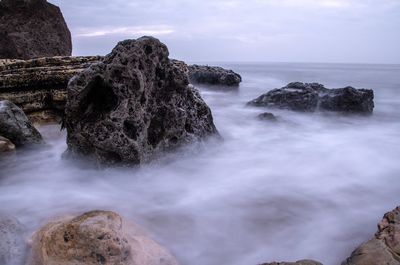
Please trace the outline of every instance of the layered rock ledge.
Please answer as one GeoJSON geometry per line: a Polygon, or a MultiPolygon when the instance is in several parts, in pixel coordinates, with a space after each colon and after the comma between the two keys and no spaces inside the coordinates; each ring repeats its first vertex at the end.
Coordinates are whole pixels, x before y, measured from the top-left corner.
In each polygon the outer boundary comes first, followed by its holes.
{"type": "Polygon", "coordinates": [[[335,89],[329,89],[318,83],[305,83],[295,82],[281,88],[272,90],[249,102],[248,105],[254,106],[279,108],[297,111],[312,112],[319,110],[353,113],[372,113],[374,106],[374,95],[373,90],[367,89],[356,89],[352,87],[348,87],[335,89]]]}
{"type": "Polygon", "coordinates": [[[69,80],[75,75],[79,73],[94,63],[101,61],[103,57],[97,56],[89,57],[51,57],[28,60],[0,60],[0,100],[7,100],[11,101],[21,108],[33,122],[37,122],[58,120],[64,111],[66,100],[66,90],[69,80]]]}
{"type": "Polygon", "coordinates": [[[221,67],[209,66],[194,65],[190,65],[188,68],[189,78],[192,83],[217,85],[228,86],[238,86],[242,79],[240,75],[231,70],[228,70],[221,67]]]}

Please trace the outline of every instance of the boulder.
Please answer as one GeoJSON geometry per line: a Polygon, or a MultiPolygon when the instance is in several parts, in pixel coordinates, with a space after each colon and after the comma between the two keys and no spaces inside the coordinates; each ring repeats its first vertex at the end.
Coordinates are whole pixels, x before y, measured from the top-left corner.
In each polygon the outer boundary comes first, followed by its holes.
{"type": "Polygon", "coordinates": [[[208,66],[194,65],[190,65],[188,68],[190,82],[194,83],[203,84],[219,85],[228,86],[238,86],[242,79],[240,75],[231,70],[229,70],[219,67],[208,66]]]}
{"type": "Polygon", "coordinates": [[[10,101],[5,100],[0,102],[0,135],[7,138],[14,144],[18,147],[42,143],[42,137],[28,119],[22,110],[10,101]]]}
{"type": "Polygon", "coordinates": [[[174,257],[165,249],[146,235],[139,227],[122,219],[119,215],[113,212],[103,211],[92,211],[73,218],[65,218],[50,222],[33,235],[31,252],[28,258],[28,265],[96,265],[100,264],[105,265],[177,265],[178,263],[174,257]]]}
{"type": "Polygon", "coordinates": [[[0,153],[14,151],[15,149],[15,145],[8,139],[4,137],[0,136],[0,153]]]}
{"type": "Polygon", "coordinates": [[[277,121],[277,119],[275,115],[271,113],[267,112],[261,114],[259,114],[258,117],[259,120],[270,121],[277,121]]]}
{"type": "Polygon", "coordinates": [[[322,265],[322,263],[316,261],[310,260],[299,260],[301,261],[291,262],[280,262],[264,263],[260,265],[322,265]]]}
{"type": "Polygon", "coordinates": [[[385,214],[378,226],[378,231],[372,239],[364,243],[352,252],[351,256],[344,261],[341,265],[377,265],[381,264],[390,265],[400,265],[400,207],[398,207],[390,212],[385,214]]]}
{"type": "Polygon", "coordinates": [[[61,12],[58,7],[49,3],[45,0],[2,0],[0,3],[0,58],[6,58],[11,59],[15,58],[22,59],[27,59],[40,57],[59,56],[70,56],[72,51],[71,35],[61,12]]]}
{"type": "Polygon", "coordinates": [[[356,89],[352,87],[348,87],[336,89],[329,89],[318,83],[305,83],[295,82],[279,89],[274,89],[249,102],[248,105],[266,107],[272,107],[292,110],[296,111],[311,112],[318,110],[332,111],[352,113],[372,113],[374,106],[374,94],[372,90],[364,89],[356,89]]]}
{"type": "Polygon", "coordinates": [[[66,153],[67,157],[82,157],[82,155],[103,165],[110,165],[114,164],[127,165],[139,164],[148,161],[162,151],[170,150],[186,143],[197,141],[209,136],[218,134],[214,124],[211,111],[195,88],[189,84],[187,76],[175,63],[168,59],[168,48],[157,39],[150,37],[143,37],[136,40],[128,40],[120,42],[102,62],[94,65],[80,73],[71,80],[68,86],[68,98],[65,112],[66,116],[65,123],[67,130],[67,139],[68,149],[66,153]]]}
{"type": "Polygon", "coordinates": [[[24,261],[26,248],[25,246],[26,244],[24,239],[25,227],[15,218],[11,216],[5,215],[0,214],[0,264],[5,265],[22,265],[24,261]]]}

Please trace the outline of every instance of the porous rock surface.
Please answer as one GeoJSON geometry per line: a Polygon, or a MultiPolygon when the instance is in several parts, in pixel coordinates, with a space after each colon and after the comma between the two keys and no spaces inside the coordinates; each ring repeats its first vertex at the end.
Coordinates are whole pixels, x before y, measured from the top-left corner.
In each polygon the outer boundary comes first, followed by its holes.
{"type": "Polygon", "coordinates": [[[28,259],[28,265],[96,265],[100,264],[105,265],[178,265],[177,261],[167,250],[151,239],[137,226],[124,220],[117,213],[106,211],[92,211],[73,218],[66,218],[50,222],[34,234],[31,245],[32,249],[28,259]]]}
{"type": "Polygon", "coordinates": [[[0,135],[10,140],[14,144],[18,147],[22,146],[26,146],[38,144],[42,143],[42,137],[40,134],[28,119],[22,110],[10,101],[5,100],[0,102],[0,135]]]}
{"type": "Polygon", "coordinates": [[[231,70],[228,70],[221,67],[209,66],[193,65],[188,66],[188,70],[190,82],[194,83],[205,84],[219,85],[228,86],[238,86],[242,79],[240,75],[231,70]]]}
{"type": "Polygon", "coordinates": [[[65,112],[66,116],[65,123],[67,130],[67,139],[68,149],[66,153],[67,157],[83,156],[93,159],[103,165],[117,164],[132,165],[148,161],[161,151],[169,150],[182,144],[202,139],[207,136],[217,134],[210,109],[202,99],[196,89],[189,84],[187,76],[174,61],[169,60],[167,47],[158,40],[151,37],[143,37],[136,40],[128,40],[120,42],[104,60],[98,64],[93,65],[73,78],[68,85],[68,98],[65,112]]]}
{"type": "Polygon", "coordinates": [[[87,68],[92,64],[101,61],[102,57],[98,56],[80,57],[59,57],[49,57],[26,60],[0,60],[0,100],[8,100],[14,103],[21,108],[30,119],[34,122],[58,121],[63,116],[66,100],[66,90],[69,80],[75,75],[87,68]]]}
{"type": "Polygon", "coordinates": [[[313,112],[317,110],[335,111],[339,112],[358,113],[372,113],[374,106],[374,95],[373,90],[365,89],[356,89],[352,87],[348,87],[336,89],[329,89],[318,83],[306,83],[294,82],[282,88],[272,90],[249,102],[248,105],[266,107],[272,107],[292,110],[296,111],[313,112]]]}
{"type": "Polygon", "coordinates": [[[280,262],[264,263],[260,265],[322,265],[322,263],[312,260],[299,260],[301,261],[291,262],[280,262]]]}
{"type": "Polygon", "coordinates": [[[344,261],[341,265],[400,265],[400,207],[398,207],[390,212],[386,213],[381,221],[378,225],[378,231],[372,239],[364,243],[352,252],[351,256],[344,261]]]}
{"type": "Polygon", "coordinates": [[[22,265],[24,260],[25,254],[25,245],[24,239],[25,227],[15,218],[11,216],[0,214],[0,264],[5,265],[22,265]]]}
{"type": "Polygon", "coordinates": [[[45,0],[0,0],[0,59],[28,59],[40,57],[61,56],[70,56],[72,51],[71,35],[61,12],[57,6],[49,3],[45,0]]]}

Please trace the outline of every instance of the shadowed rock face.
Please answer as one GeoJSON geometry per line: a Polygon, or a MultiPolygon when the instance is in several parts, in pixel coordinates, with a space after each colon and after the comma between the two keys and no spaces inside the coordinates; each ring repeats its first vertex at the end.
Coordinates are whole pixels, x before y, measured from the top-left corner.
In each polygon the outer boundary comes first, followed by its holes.
{"type": "Polygon", "coordinates": [[[248,105],[266,107],[272,107],[292,110],[297,111],[312,112],[318,110],[334,111],[352,113],[372,113],[374,106],[374,94],[372,90],[364,89],[357,89],[350,87],[335,89],[329,89],[320,84],[314,83],[291,83],[282,88],[272,90],[249,102],[248,105]]]}
{"type": "Polygon", "coordinates": [[[188,68],[189,77],[190,81],[194,83],[205,84],[219,85],[228,86],[238,86],[242,79],[240,75],[236,73],[231,70],[227,70],[223,68],[219,67],[204,66],[196,65],[189,65],[188,68]]]}
{"type": "Polygon", "coordinates": [[[72,51],[71,35],[59,8],[49,3],[45,0],[2,0],[0,3],[0,58],[13,59],[27,59],[40,57],[57,56],[70,56],[72,51]]]}
{"type": "Polygon", "coordinates": [[[143,37],[137,40],[127,40],[119,43],[113,50],[101,63],[93,65],[73,78],[68,85],[68,99],[66,107],[66,120],[68,150],[66,154],[70,156],[84,155],[97,161],[104,165],[117,164],[131,165],[145,162],[160,151],[168,150],[182,144],[198,140],[217,133],[209,107],[204,102],[196,89],[188,84],[187,75],[176,62],[168,59],[168,48],[155,38],[143,37]]]}
{"type": "Polygon", "coordinates": [[[400,265],[400,207],[398,207],[394,210],[385,214],[382,220],[378,225],[378,231],[372,239],[364,243],[353,252],[350,257],[343,262],[342,265],[377,265],[381,264],[390,265],[400,265]]]}
{"type": "Polygon", "coordinates": [[[66,218],[50,222],[43,227],[33,236],[31,253],[28,258],[28,265],[96,265],[100,264],[105,265],[178,265],[177,261],[168,251],[151,239],[138,227],[134,223],[129,223],[124,220],[116,213],[107,211],[92,211],[73,218],[66,218]]]}

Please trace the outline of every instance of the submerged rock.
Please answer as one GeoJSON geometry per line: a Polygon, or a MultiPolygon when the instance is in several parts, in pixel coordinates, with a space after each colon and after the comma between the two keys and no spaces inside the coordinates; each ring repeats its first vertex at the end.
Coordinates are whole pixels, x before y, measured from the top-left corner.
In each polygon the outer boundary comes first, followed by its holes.
{"type": "Polygon", "coordinates": [[[319,110],[333,111],[355,113],[372,113],[374,106],[374,94],[372,90],[364,89],[357,89],[350,87],[335,89],[329,89],[318,83],[297,83],[291,83],[282,88],[272,90],[247,103],[252,106],[273,107],[293,110],[296,111],[312,112],[319,110]]]}
{"type": "Polygon", "coordinates": [[[390,212],[385,214],[378,226],[378,230],[374,237],[360,246],[352,253],[350,257],[345,260],[341,265],[377,265],[381,264],[390,265],[400,265],[400,207],[398,207],[390,212]]]}
{"type": "Polygon", "coordinates": [[[42,143],[42,137],[40,134],[31,123],[21,109],[11,102],[5,100],[0,102],[0,135],[7,138],[14,144],[18,147],[25,146],[42,143]]]}
{"type": "Polygon", "coordinates": [[[8,139],[4,137],[0,136],[0,153],[6,152],[10,152],[15,150],[15,145],[8,139]]]}
{"type": "Polygon", "coordinates": [[[102,57],[98,56],[91,56],[89,57],[51,57],[27,60],[0,60],[0,100],[8,100],[20,107],[33,122],[59,121],[64,112],[66,100],[66,89],[69,81],[72,77],[85,69],[94,63],[101,61],[102,57]]]}
{"type": "Polygon", "coordinates": [[[213,122],[211,111],[195,88],[189,84],[187,76],[177,64],[168,59],[168,48],[158,40],[151,37],[143,37],[137,40],[128,40],[120,42],[113,50],[101,63],[94,65],[72,78],[68,86],[68,97],[65,122],[67,130],[67,156],[85,156],[106,165],[117,163],[127,165],[138,164],[148,161],[158,153],[218,133],[213,122]]]}
{"type": "Polygon", "coordinates": [[[25,246],[24,237],[25,229],[23,225],[14,217],[0,214],[0,264],[5,265],[22,265],[24,261],[25,255],[25,246]]]}
{"type": "Polygon", "coordinates": [[[271,113],[267,112],[263,113],[258,115],[258,119],[262,120],[271,121],[277,121],[277,119],[275,115],[271,113]]]}
{"type": "Polygon", "coordinates": [[[217,85],[232,86],[238,86],[242,79],[240,75],[231,70],[228,70],[221,67],[204,66],[196,65],[188,65],[189,77],[190,81],[194,83],[207,84],[217,85]]]}
{"type": "Polygon", "coordinates": [[[280,262],[264,263],[260,265],[322,265],[322,263],[316,261],[310,260],[299,260],[301,261],[291,262],[280,262]]]}
{"type": "Polygon", "coordinates": [[[140,228],[133,224],[128,223],[115,213],[106,211],[93,211],[73,218],[67,218],[49,223],[40,229],[33,237],[32,244],[32,249],[28,261],[28,265],[96,265],[100,264],[105,265],[178,265],[176,259],[165,249],[146,235],[140,228]]]}
{"type": "Polygon", "coordinates": [[[13,58],[26,59],[41,57],[56,56],[67,56],[71,55],[72,49],[71,35],[60,10],[58,7],[49,3],[45,0],[2,0],[0,3],[0,58],[15,59],[13,58]]]}

